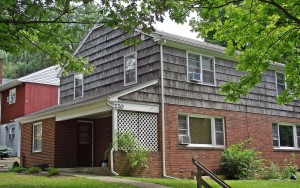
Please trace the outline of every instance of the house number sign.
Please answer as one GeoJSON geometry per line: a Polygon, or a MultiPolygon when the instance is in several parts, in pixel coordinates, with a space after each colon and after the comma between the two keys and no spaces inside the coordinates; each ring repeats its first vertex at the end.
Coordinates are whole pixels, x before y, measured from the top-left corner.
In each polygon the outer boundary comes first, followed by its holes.
{"type": "Polygon", "coordinates": [[[116,109],[122,110],[124,107],[124,105],[123,104],[115,103],[114,106],[115,110],[116,109]]]}

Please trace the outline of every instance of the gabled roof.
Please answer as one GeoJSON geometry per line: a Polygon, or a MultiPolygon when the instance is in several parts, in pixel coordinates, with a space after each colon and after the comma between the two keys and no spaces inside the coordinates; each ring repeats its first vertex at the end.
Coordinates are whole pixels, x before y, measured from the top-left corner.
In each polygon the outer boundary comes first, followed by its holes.
{"type": "Polygon", "coordinates": [[[52,85],[59,86],[60,82],[60,80],[57,76],[57,75],[61,68],[55,66],[51,66],[51,67],[46,68],[39,71],[35,72],[23,77],[16,79],[9,80],[1,85],[0,86],[0,92],[14,87],[18,85],[23,82],[37,83],[40,84],[52,85]]]}
{"type": "Polygon", "coordinates": [[[80,99],[69,102],[64,104],[60,104],[56,106],[50,107],[46,109],[15,119],[15,121],[22,122],[28,122],[32,119],[36,120],[43,119],[46,117],[54,117],[56,113],[62,112],[65,111],[72,109],[81,107],[103,101],[112,101],[117,100],[119,96],[120,97],[125,95],[142,89],[158,83],[158,80],[153,80],[131,86],[124,89],[120,90],[110,93],[102,95],[95,96],[93,97],[80,99]]]}

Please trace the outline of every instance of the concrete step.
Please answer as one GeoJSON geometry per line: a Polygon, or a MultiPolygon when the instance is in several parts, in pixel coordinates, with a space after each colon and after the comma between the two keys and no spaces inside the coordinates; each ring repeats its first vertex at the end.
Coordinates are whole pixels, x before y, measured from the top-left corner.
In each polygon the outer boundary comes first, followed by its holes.
{"type": "Polygon", "coordinates": [[[106,175],[112,175],[111,171],[106,167],[77,167],[73,168],[60,168],[61,172],[70,173],[84,173],[89,174],[106,175]]]}

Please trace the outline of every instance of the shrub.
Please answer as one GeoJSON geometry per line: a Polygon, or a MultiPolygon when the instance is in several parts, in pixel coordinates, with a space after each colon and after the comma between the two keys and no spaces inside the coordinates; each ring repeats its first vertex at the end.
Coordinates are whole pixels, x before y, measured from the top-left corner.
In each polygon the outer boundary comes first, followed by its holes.
{"type": "Polygon", "coordinates": [[[1,161],[3,158],[7,158],[11,156],[12,154],[12,149],[6,146],[0,146],[0,155],[1,161]]]}
{"type": "Polygon", "coordinates": [[[260,152],[256,151],[255,150],[250,148],[250,149],[246,148],[246,144],[248,144],[251,140],[252,139],[247,139],[247,140],[241,143],[237,144],[233,144],[228,148],[224,149],[223,155],[222,157],[221,166],[228,180],[229,179],[247,179],[254,175],[256,173],[261,170],[260,166],[261,167],[263,163],[263,161],[260,157],[260,152]]]}
{"type": "Polygon", "coordinates": [[[26,170],[26,172],[30,174],[35,174],[40,172],[41,170],[41,168],[37,167],[32,167],[26,170]]]}
{"type": "Polygon", "coordinates": [[[26,170],[26,168],[18,166],[17,167],[13,167],[8,171],[18,173],[25,172],[26,170]]]}
{"type": "Polygon", "coordinates": [[[19,162],[15,161],[12,166],[12,168],[19,167],[19,165],[20,167],[19,162]]]}
{"type": "Polygon", "coordinates": [[[128,154],[128,158],[130,163],[131,168],[134,168],[138,166],[139,164],[142,167],[148,167],[148,156],[150,152],[150,150],[146,148],[141,147],[143,146],[138,146],[138,148],[137,149],[133,151],[128,154]]]}
{"type": "Polygon", "coordinates": [[[281,172],[282,173],[278,166],[278,164],[273,162],[270,162],[270,165],[265,167],[261,172],[259,178],[267,180],[270,179],[277,179],[281,177],[282,176],[281,172]]]}
{"type": "Polygon", "coordinates": [[[290,158],[289,160],[285,158],[284,161],[284,167],[282,173],[282,177],[285,178],[289,178],[291,175],[292,172],[295,176],[298,169],[298,167],[295,161],[295,155],[296,154],[292,153],[290,158]]]}
{"type": "Polygon", "coordinates": [[[49,167],[45,170],[47,170],[49,175],[51,176],[55,175],[59,175],[60,174],[60,170],[56,168],[50,167],[49,167]]]}

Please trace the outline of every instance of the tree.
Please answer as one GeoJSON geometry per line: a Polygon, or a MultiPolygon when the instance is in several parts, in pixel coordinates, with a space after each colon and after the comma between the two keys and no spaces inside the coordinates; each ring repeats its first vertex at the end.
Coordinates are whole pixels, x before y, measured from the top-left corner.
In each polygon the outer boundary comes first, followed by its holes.
{"type": "Polygon", "coordinates": [[[77,71],[88,72],[91,70],[86,59],[80,58],[76,58],[72,53],[80,41],[86,30],[96,23],[100,16],[99,6],[92,4],[90,0],[47,0],[43,1],[23,0],[6,0],[0,2],[0,50],[13,54],[19,55],[25,51],[32,53],[39,51],[41,51],[45,53],[53,64],[62,66],[67,71],[77,71]]]}
{"type": "Polygon", "coordinates": [[[163,22],[165,14],[168,13],[171,19],[178,23],[186,22],[189,15],[193,11],[197,13],[197,17],[192,19],[190,23],[194,31],[198,32],[201,37],[206,38],[212,38],[227,45],[226,51],[228,55],[236,58],[238,62],[237,70],[247,73],[241,77],[239,82],[229,82],[222,86],[222,92],[226,94],[226,100],[236,102],[243,96],[247,95],[256,85],[262,81],[262,73],[269,67],[271,63],[280,63],[285,64],[287,88],[278,98],[278,103],[282,104],[290,102],[296,98],[300,98],[300,59],[299,55],[300,37],[300,1],[271,0],[201,0],[203,1],[193,0],[186,1],[160,0],[124,1],[118,0],[112,1],[102,0],[103,7],[102,12],[106,15],[103,20],[107,25],[120,28],[128,32],[133,32],[135,28],[140,27],[145,32],[149,33],[155,30],[153,26],[155,22],[163,22]]]}

